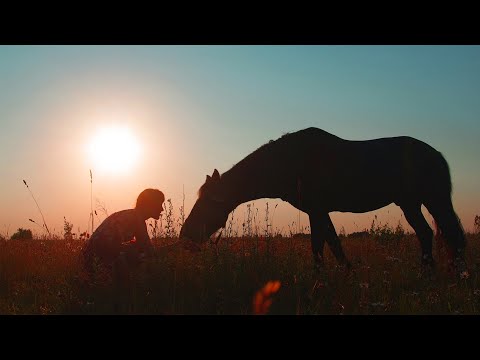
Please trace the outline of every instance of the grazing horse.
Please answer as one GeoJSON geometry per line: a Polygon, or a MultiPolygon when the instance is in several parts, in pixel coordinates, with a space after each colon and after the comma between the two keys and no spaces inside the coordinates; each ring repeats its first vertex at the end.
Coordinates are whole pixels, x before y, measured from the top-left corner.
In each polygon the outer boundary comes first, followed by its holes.
{"type": "Polygon", "coordinates": [[[405,136],[358,141],[346,140],[314,127],[283,135],[277,140],[268,142],[246,157],[220,176],[216,168],[211,176],[207,175],[205,183],[199,188],[197,201],[181,229],[180,237],[198,243],[205,241],[218,229],[225,226],[229,213],[242,203],[261,198],[279,198],[308,214],[311,228],[311,247],[316,265],[323,265],[323,249],[325,240],[339,263],[350,266],[328,213],[334,211],[360,213],[374,210],[393,203],[399,206],[419,239],[422,251],[421,264],[433,266],[432,247],[433,232],[421,212],[422,203],[434,217],[438,229],[446,240],[453,261],[458,265],[464,263],[465,235],[459,219],[454,210],[451,199],[451,179],[448,165],[442,154],[422,141],[405,136]]]}

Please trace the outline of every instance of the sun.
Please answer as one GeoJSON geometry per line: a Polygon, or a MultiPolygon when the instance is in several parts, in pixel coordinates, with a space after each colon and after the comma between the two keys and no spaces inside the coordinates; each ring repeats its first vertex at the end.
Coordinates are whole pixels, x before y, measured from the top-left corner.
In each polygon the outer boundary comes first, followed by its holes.
{"type": "Polygon", "coordinates": [[[99,129],[94,135],[90,142],[88,147],[90,158],[97,170],[113,173],[124,173],[133,169],[138,159],[140,151],[140,146],[133,133],[128,127],[119,125],[115,126],[110,126],[99,129]]]}

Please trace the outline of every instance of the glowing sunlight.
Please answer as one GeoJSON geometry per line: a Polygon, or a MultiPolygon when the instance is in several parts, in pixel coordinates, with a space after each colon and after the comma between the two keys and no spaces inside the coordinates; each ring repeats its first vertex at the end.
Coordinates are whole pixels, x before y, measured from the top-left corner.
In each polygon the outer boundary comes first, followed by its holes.
{"type": "Polygon", "coordinates": [[[135,137],[129,128],[122,126],[110,126],[98,130],[94,135],[88,147],[90,159],[93,163],[95,169],[113,173],[123,173],[127,172],[133,168],[139,156],[140,151],[140,147],[135,137]]]}

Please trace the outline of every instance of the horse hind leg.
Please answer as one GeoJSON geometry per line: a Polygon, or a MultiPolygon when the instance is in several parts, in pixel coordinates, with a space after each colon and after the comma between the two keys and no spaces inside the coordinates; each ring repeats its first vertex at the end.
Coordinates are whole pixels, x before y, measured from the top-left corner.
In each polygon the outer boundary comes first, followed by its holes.
{"type": "Polygon", "coordinates": [[[401,208],[404,213],[405,217],[407,221],[414,230],[420,242],[422,253],[421,264],[433,267],[435,263],[434,262],[432,254],[432,246],[433,232],[424,217],[421,211],[421,203],[415,203],[417,204],[402,205],[401,208]]]}
{"type": "Polygon", "coordinates": [[[447,244],[449,249],[449,265],[454,265],[460,273],[466,270],[464,255],[466,243],[466,237],[460,221],[453,208],[453,205],[449,196],[448,199],[425,202],[425,205],[434,218],[440,232],[447,244]]]}

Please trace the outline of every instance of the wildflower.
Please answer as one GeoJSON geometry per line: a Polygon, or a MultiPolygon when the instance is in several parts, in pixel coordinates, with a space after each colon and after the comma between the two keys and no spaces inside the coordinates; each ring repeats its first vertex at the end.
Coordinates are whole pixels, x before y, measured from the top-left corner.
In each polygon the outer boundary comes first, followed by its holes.
{"type": "Polygon", "coordinates": [[[272,302],[271,296],[276,293],[279,289],[281,285],[280,281],[269,281],[263,288],[256,293],[253,300],[253,304],[254,314],[260,314],[258,315],[266,314],[271,306],[272,302]]]}

